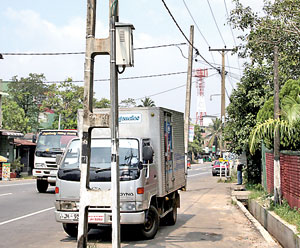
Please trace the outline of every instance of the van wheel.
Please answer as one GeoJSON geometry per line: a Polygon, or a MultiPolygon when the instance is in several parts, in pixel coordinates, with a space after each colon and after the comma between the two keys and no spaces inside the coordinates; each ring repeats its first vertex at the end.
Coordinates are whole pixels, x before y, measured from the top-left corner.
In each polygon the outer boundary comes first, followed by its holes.
{"type": "Polygon", "coordinates": [[[177,220],[177,208],[176,203],[174,200],[173,209],[173,210],[164,217],[164,220],[167,225],[175,225],[175,224],[177,220]]]}
{"type": "Polygon", "coordinates": [[[37,189],[39,193],[45,193],[47,191],[48,187],[48,182],[45,180],[43,180],[37,179],[36,183],[37,189]]]}
{"type": "Polygon", "coordinates": [[[78,233],[78,224],[67,223],[63,223],[63,228],[66,233],[71,237],[76,238],[78,233]]]}
{"type": "Polygon", "coordinates": [[[158,230],[159,224],[159,215],[157,209],[153,206],[151,205],[148,211],[148,213],[146,217],[144,225],[142,226],[141,235],[146,239],[153,239],[155,236],[158,230]]]}

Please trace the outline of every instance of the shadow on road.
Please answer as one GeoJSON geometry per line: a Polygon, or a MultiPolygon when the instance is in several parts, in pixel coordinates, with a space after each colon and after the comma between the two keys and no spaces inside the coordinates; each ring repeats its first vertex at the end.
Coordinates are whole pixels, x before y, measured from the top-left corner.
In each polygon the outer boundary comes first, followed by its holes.
{"type": "MultiPolygon", "coordinates": [[[[121,242],[123,243],[123,247],[135,247],[135,245],[139,246],[142,244],[153,247],[166,247],[166,243],[177,242],[182,242],[187,243],[188,248],[188,243],[192,243],[202,241],[209,241],[213,242],[221,240],[223,238],[222,235],[210,232],[191,232],[185,233],[181,235],[172,235],[172,232],[181,227],[187,222],[194,217],[194,215],[188,214],[178,214],[178,218],[177,223],[173,226],[167,226],[161,225],[155,238],[149,242],[149,240],[145,240],[138,235],[138,231],[137,226],[125,225],[121,227],[121,242]]],[[[111,227],[104,226],[98,229],[93,229],[89,231],[88,237],[89,243],[95,243],[110,244],[112,240],[111,235],[111,227]]],[[[60,242],[67,243],[76,243],[76,239],[74,238],[67,237],[60,242]]]]}

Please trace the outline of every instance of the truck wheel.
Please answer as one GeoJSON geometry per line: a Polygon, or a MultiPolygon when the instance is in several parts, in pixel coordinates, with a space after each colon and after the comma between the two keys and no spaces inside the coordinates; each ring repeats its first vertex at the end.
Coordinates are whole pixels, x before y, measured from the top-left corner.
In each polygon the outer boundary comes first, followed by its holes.
{"type": "Polygon", "coordinates": [[[144,239],[153,239],[155,236],[158,230],[159,224],[159,217],[157,209],[153,206],[151,205],[148,211],[144,225],[142,227],[141,233],[144,239]]]}
{"type": "Polygon", "coordinates": [[[48,182],[45,180],[43,180],[37,179],[36,184],[37,182],[37,189],[39,193],[45,193],[47,190],[48,186],[48,182]]]}
{"type": "Polygon", "coordinates": [[[175,224],[177,220],[177,207],[175,201],[173,205],[173,210],[165,216],[164,220],[167,225],[175,225],[175,224]]]}
{"type": "Polygon", "coordinates": [[[63,223],[63,228],[66,233],[71,237],[76,238],[78,233],[78,224],[67,223],[63,223]]]}

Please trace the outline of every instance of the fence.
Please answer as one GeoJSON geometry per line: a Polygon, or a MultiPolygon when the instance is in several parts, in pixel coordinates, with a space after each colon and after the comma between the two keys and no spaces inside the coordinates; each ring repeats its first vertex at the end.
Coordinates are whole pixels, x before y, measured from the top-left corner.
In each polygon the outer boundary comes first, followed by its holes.
{"type": "MultiPolygon", "coordinates": [[[[280,157],[281,189],[284,198],[288,201],[289,205],[293,208],[300,208],[300,152],[288,151],[281,151],[280,157]]],[[[263,183],[265,188],[269,193],[273,193],[274,185],[274,167],[273,152],[265,149],[262,149],[263,154],[262,159],[263,172],[265,170],[266,173],[263,173],[263,181],[267,184],[263,183]]]]}

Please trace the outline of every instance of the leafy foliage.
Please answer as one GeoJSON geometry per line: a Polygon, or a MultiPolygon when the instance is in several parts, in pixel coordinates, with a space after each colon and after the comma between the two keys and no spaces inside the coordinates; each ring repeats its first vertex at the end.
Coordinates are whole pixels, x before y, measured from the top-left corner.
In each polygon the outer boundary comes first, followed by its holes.
{"type": "Polygon", "coordinates": [[[23,109],[14,101],[7,97],[5,97],[2,104],[3,118],[3,123],[2,121],[3,127],[4,129],[13,130],[17,130],[25,133],[27,132],[32,128],[29,124],[29,118],[25,116],[25,113],[23,109]]]}
{"type": "Polygon", "coordinates": [[[143,103],[137,106],[139,107],[154,107],[155,105],[154,101],[150,98],[149,97],[146,97],[140,101],[143,103]]]}
{"type": "Polygon", "coordinates": [[[48,86],[44,84],[45,78],[43,74],[31,74],[26,78],[21,77],[19,80],[17,76],[12,78],[12,82],[8,86],[8,92],[11,98],[24,112],[24,114],[28,119],[26,123],[26,127],[22,130],[28,130],[32,129],[37,130],[39,125],[38,120],[38,116],[40,112],[40,106],[45,99],[45,95],[48,90],[48,86]]]}
{"type": "Polygon", "coordinates": [[[201,129],[202,128],[198,125],[194,125],[194,137],[193,142],[189,142],[188,147],[188,149],[189,153],[193,153],[196,156],[203,151],[203,139],[201,129]]]}
{"type": "Polygon", "coordinates": [[[211,125],[207,128],[207,131],[208,135],[204,138],[208,138],[209,139],[208,146],[216,145],[216,149],[218,148],[222,148],[224,147],[224,143],[222,135],[223,131],[223,127],[222,122],[220,119],[215,119],[211,125]]]}
{"type": "Polygon", "coordinates": [[[233,91],[230,97],[230,103],[227,108],[227,121],[224,130],[224,138],[227,143],[227,147],[234,153],[240,154],[244,151],[248,151],[249,136],[252,129],[256,123],[256,116],[260,108],[272,93],[271,86],[268,82],[270,78],[268,74],[265,66],[252,67],[248,65],[245,70],[244,75],[241,80],[241,82],[237,84],[237,89],[233,91]]]}
{"type": "Polygon", "coordinates": [[[53,128],[58,128],[59,115],[61,118],[61,129],[77,129],[77,110],[83,107],[83,91],[84,91],[83,87],[73,84],[71,79],[67,79],[65,82],[57,86],[53,84],[46,94],[48,100],[43,102],[42,108],[46,110],[46,108],[54,110],[56,115],[55,120],[53,124],[53,128]]]}
{"type": "Polygon", "coordinates": [[[110,101],[108,99],[104,98],[102,98],[102,99],[98,101],[95,99],[94,102],[94,108],[109,108],[110,106],[110,101]]]}
{"type": "Polygon", "coordinates": [[[120,102],[120,107],[128,108],[132,107],[136,107],[136,101],[132,98],[127,98],[129,99],[125,99],[120,102]]]}
{"type": "Polygon", "coordinates": [[[300,90],[300,80],[288,80],[284,85],[280,91],[279,95],[281,104],[281,120],[273,120],[274,112],[274,101],[272,96],[265,103],[258,113],[257,118],[258,122],[254,128],[251,133],[250,140],[250,152],[254,153],[255,149],[257,149],[257,145],[263,140],[266,145],[269,149],[273,147],[273,143],[274,131],[278,127],[280,131],[280,137],[281,149],[287,149],[291,150],[296,149],[300,149],[300,132],[298,127],[300,126],[300,96],[299,98],[300,90]]]}

